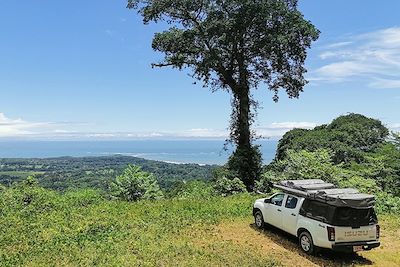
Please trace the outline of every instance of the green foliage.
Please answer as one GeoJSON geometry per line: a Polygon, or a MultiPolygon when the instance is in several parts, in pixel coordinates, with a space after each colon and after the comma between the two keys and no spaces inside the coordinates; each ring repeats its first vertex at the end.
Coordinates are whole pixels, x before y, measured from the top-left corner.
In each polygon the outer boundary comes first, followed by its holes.
{"type": "Polygon", "coordinates": [[[241,82],[255,88],[260,84],[267,83],[271,90],[285,89],[291,97],[297,96],[305,82],[303,75],[306,70],[302,66],[306,58],[307,50],[318,37],[319,32],[310,21],[306,20],[297,8],[297,1],[288,0],[268,1],[231,0],[227,1],[161,0],[163,1],[128,0],[128,8],[137,8],[145,23],[165,21],[173,25],[167,30],[154,35],[152,48],[165,54],[164,61],[154,66],[172,66],[180,69],[186,66],[193,68],[193,76],[200,80],[204,81],[205,85],[211,85],[219,88],[228,88],[232,89],[241,82]],[[245,72],[246,76],[240,76],[245,72]]]}
{"type": "Polygon", "coordinates": [[[143,199],[160,199],[163,195],[161,190],[153,174],[148,173],[143,171],[139,166],[129,165],[124,171],[121,175],[116,178],[115,182],[112,183],[112,192],[113,196],[119,199],[129,201],[137,201],[143,199]]]}
{"type": "Polygon", "coordinates": [[[230,157],[227,164],[227,169],[231,172],[230,176],[236,177],[240,177],[241,180],[246,187],[248,191],[253,191],[254,184],[256,180],[258,180],[261,174],[262,166],[262,158],[261,153],[258,146],[253,146],[249,149],[242,149],[238,148],[230,157]]]}
{"type": "MultiPolygon", "coordinates": [[[[377,184],[376,184],[375,180],[361,177],[354,173],[352,174],[354,175],[349,175],[348,179],[343,179],[339,181],[338,182],[339,186],[343,188],[356,188],[360,190],[360,192],[371,194],[375,194],[381,191],[381,190],[377,184]]],[[[351,174],[351,172],[348,173],[351,174]]]]}
{"type": "Polygon", "coordinates": [[[293,150],[289,150],[285,159],[274,163],[271,166],[277,175],[275,175],[279,180],[296,179],[323,179],[326,181],[337,184],[339,179],[345,176],[345,172],[340,167],[340,165],[334,165],[332,159],[332,152],[329,150],[323,149],[319,149],[314,152],[310,152],[303,150],[297,152],[293,150]]]}
{"type": "Polygon", "coordinates": [[[30,178],[12,187],[5,190],[1,193],[0,212],[0,216],[9,212],[20,212],[23,216],[27,217],[34,218],[42,213],[50,211],[54,209],[58,208],[54,202],[57,197],[57,193],[50,191],[38,186],[37,183],[32,183],[32,179],[30,178]]]}
{"type": "Polygon", "coordinates": [[[205,182],[201,180],[193,180],[195,181],[184,182],[180,182],[177,184],[175,186],[168,194],[170,198],[174,197],[180,199],[208,199],[213,196],[215,195],[215,193],[211,183],[209,182],[205,182]]]}
{"type": "Polygon", "coordinates": [[[94,204],[98,204],[106,198],[102,195],[104,193],[98,190],[88,189],[80,189],[78,190],[74,190],[65,192],[63,196],[64,199],[67,205],[70,205],[76,207],[86,207],[94,204]]]}
{"type": "Polygon", "coordinates": [[[63,192],[69,190],[85,188],[97,189],[105,191],[109,191],[109,184],[130,164],[141,166],[144,171],[152,173],[156,176],[161,187],[167,190],[176,181],[187,181],[199,179],[208,180],[212,178],[212,172],[215,167],[210,165],[202,166],[195,164],[173,164],[125,156],[118,156],[96,157],[89,157],[77,158],[69,157],[42,159],[0,159],[0,184],[8,186],[25,179],[29,176],[33,176],[37,178],[41,186],[63,192]]]}
{"type": "Polygon", "coordinates": [[[217,224],[225,220],[249,218],[255,197],[245,194],[227,198],[213,197],[207,200],[199,198],[188,201],[184,199],[168,199],[156,201],[127,202],[106,200],[92,191],[82,190],[60,194],[35,186],[17,185],[7,189],[5,193],[0,194],[0,265],[5,267],[12,266],[226,266],[276,266],[276,262],[263,255],[257,255],[256,251],[246,251],[232,242],[215,239],[211,232],[217,224]],[[36,196],[28,206],[23,201],[25,194],[36,196]]]}
{"type": "Polygon", "coordinates": [[[285,159],[270,164],[256,185],[257,190],[263,192],[269,192],[270,188],[270,183],[291,179],[322,179],[344,188],[357,188],[362,192],[376,195],[377,199],[377,208],[378,212],[383,213],[391,212],[396,213],[400,212],[400,198],[392,192],[397,192],[398,188],[389,189],[386,184],[390,182],[392,187],[395,183],[388,178],[388,173],[381,158],[376,158],[369,156],[365,156],[369,161],[364,164],[360,164],[353,162],[349,168],[342,164],[334,165],[330,150],[320,149],[313,152],[302,150],[297,152],[292,150],[289,150],[285,159]]]}
{"type": "Polygon", "coordinates": [[[400,132],[392,132],[391,135],[391,142],[395,145],[397,149],[400,149],[400,132]]]}
{"type": "Polygon", "coordinates": [[[26,179],[23,183],[28,186],[37,186],[39,184],[38,179],[34,176],[31,175],[26,178],[26,179]]]}
{"type": "Polygon", "coordinates": [[[364,162],[360,163],[352,162],[347,168],[357,173],[361,176],[365,178],[374,180],[379,187],[386,192],[390,193],[397,196],[400,196],[400,151],[393,144],[386,142],[371,153],[366,153],[364,156],[364,162]]]}
{"type": "Polygon", "coordinates": [[[376,207],[378,212],[382,214],[386,213],[387,214],[391,214],[389,213],[396,214],[400,214],[400,197],[394,196],[389,193],[382,191],[380,191],[375,194],[377,198],[377,203],[376,207]]]}
{"type": "Polygon", "coordinates": [[[352,161],[362,162],[364,158],[364,152],[373,152],[384,142],[389,133],[388,129],[378,120],[372,119],[359,114],[350,114],[336,118],[331,124],[319,126],[312,130],[295,129],[285,134],[278,144],[276,160],[281,160],[285,158],[288,150],[293,150],[297,151],[301,150],[314,151],[323,148],[333,150],[333,161],[336,163],[348,163],[352,161]]]}
{"type": "Polygon", "coordinates": [[[228,178],[224,176],[219,178],[215,181],[214,188],[217,194],[224,196],[233,195],[241,193],[246,192],[246,187],[240,179],[236,177],[232,179],[228,178]]]}

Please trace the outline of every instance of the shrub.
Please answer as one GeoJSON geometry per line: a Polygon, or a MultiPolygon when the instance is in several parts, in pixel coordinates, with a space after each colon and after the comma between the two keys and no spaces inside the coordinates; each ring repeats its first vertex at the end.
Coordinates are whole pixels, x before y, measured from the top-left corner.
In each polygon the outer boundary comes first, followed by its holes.
{"type": "Polygon", "coordinates": [[[214,188],[217,194],[224,196],[232,195],[240,193],[247,192],[246,187],[242,181],[238,178],[236,178],[230,179],[224,176],[219,178],[215,181],[214,188]]]}
{"type": "Polygon", "coordinates": [[[77,189],[79,190],[67,191],[64,195],[64,199],[66,200],[67,204],[68,205],[76,207],[84,207],[101,202],[101,201],[105,199],[102,197],[101,192],[96,190],[90,189],[77,189]]]}
{"type": "Polygon", "coordinates": [[[57,208],[56,198],[59,197],[57,193],[43,188],[39,186],[35,178],[31,176],[19,183],[17,183],[11,187],[4,190],[0,195],[0,214],[3,214],[14,211],[18,211],[21,212],[21,215],[31,218],[39,214],[44,214],[52,211],[57,208]]]}
{"type": "Polygon", "coordinates": [[[142,171],[140,167],[132,165],[129,165],[120,176],[118,176],[111,186],[112,186],[113,196],[119,199],[129,201],[137,201],[143,199],[159,199],[163,197],[163,195],[159,185],[154,175],[147,172],[142,171]]]}
{"type": "Polygon", "coordinates": [[[262,174],[260,180],[256,181],[254,191],[257,192],[264,193],[268,193],[272,190],[271,185],[272,183],[277,182],[281,180],[283,180],[283,176],[278,174],[270,169],[262,174]]]}
{"type": "Polygon", "coordinates": [[[247,190],[252,191],[254,187],[255,181],[258,180],[261,174],[262,166],[262,155],[260,151],[259,146],[251,146],[251,149],[241,149],[237,148],[233,154],[229,157],[227,165],[228,170],[234,174],[234,177],[240,177],[240,179],[247,189],[247,190]]]}
{"type": "Polygon", "coordinates": [[[195,181],[183,182],[179,183],[176,187],[171,190],[169,194],[170,197],[175,197],[181,199],[207,199],[214,195],[214,190],[211,183],[199,180],[193,180],[195,181]]]}
{"type": "Polygon", "coordinates": [[[380,213],[390,213],[399,214],[400,212],[400,197],[398,197],[394,196],[389,193],[382,191],[375,193],[376,199],[377,197],[376,210],[380,213]]]}

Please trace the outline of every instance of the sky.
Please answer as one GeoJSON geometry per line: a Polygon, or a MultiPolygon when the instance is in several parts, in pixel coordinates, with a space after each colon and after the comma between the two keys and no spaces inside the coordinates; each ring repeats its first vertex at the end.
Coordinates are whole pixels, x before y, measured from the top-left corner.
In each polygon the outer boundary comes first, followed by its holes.
{"type": "MultiPolygon", "coordinates": [[[[53,1],[49,0],[21,1],[0,0],[0,140],[19,139],[73,140],[80,139],[222,138],[226,137],[230,113],[230,95],[222,91],[212,92],[199,84],[194,85],[188,70],[179,71],[175,69],[151,69],[151,63],[159,61],[162,55],[151,50],[151,42],[154,32],[165,30],[165,25],[144,25],[135,11],[126,9],[126,0],[53,1]]],[[[337,116],[353,112],[379,119],[392,130],[400,132],[400,21],[400,0],[338,0],[332,1],[310,0],[299,0],[299,9],[321,32],[319,40],[313,44],[306,63],[308,84],[298,100],[288,99],[282,91],[278,104],[272,101],[272,93],[266,88],[261,88],[254,92],[254,97],[262,104],[254,127],[263,137],[277,138],[294,127],[311,128],[317,125],[328,123],[337,116]]]]}

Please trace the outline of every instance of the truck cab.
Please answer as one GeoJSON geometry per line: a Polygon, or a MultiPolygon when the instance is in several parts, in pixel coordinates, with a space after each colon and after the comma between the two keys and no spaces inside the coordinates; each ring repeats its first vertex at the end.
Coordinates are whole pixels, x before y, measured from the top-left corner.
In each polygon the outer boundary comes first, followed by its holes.
{"type": "Polygon", "coordinates": [[[287,192],[278,192],[267,198],[259,199],[254,202],[253,213],[255,220],[255,225],[259,228],[263,228],[266,224],[271,225],[284,231],[298,238],[301,249],[308,254],[313,254],[319,248],[325,248],[337,251],[350,252],[355,252],[364,250],[368,250],[380,246],[379,237],[380,227],[373,207],[368,206],[364,207],[357,207],[341,205],[337,205],[299,194],[295,194],[287,192]]]}

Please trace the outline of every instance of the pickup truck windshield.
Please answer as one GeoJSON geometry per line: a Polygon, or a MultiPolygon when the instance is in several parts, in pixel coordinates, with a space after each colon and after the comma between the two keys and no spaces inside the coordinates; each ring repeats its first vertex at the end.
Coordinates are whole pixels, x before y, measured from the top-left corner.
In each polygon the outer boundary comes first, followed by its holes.
{"type": "Polygon", "coordinates": [[[346,207],[337,207],[333,206],[317,201],[306,199],[304,202],[300,211],[300,214],[307,217],[323,222],[336,226],[347,226],[356,227],[365,226],[377,223],[377,218],[375,212],[373,208],[363,209],[358,209],[346,207]]]}

